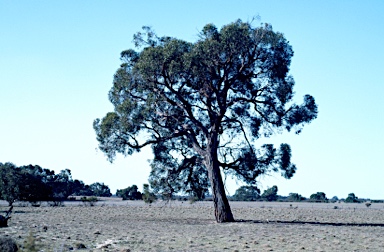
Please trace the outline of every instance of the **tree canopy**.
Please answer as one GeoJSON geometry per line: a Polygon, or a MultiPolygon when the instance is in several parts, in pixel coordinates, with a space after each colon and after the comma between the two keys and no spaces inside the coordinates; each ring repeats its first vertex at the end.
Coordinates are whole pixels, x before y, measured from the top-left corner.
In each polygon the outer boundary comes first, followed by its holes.
{"type": "Polygon", "coordinates": [[[349,193],[347,199],[346,197],[345,202],[350,203],[354,203],[359,202],[358,197],[353,193],[349,193]]]}
{"type": "Polygon", "coordinates": [[[261,197],[267,201],[276,201],[278,197],[277,193],[278,191],[278,187],[275,185],[270,188],[266,189],[261,196],[261,197]]]}
{"type": "Polygon", "coordinates": [[[323,192],[319,192],[312,194],[310,197],[310,201],[319,202],[328,202],[328,198],[327,198],[325,193],[323,192]]]}
{"type": "Polygon", "coordinates": [[[116,192],[116,196],[121,197],[122,197],[123,200],[141,200],[142,198],[142,194],[139,190],[138,192],[138,188],[135,184],[124,189],[119,189],[116,192]]]}
{"type": "Polygon", "coordinates": [[[289,196],[287,197],[287,201],[296,202],[297,202],[305,200],[305,199],[306,198],[301,195],[297,193],[289,193],[289,196]]]}
{"type": "Polygon", "coordinates": [[[239,201],[255,201],[260,198],[260,191],[257,187],[251,186],[241,186],[241,187],[237,189],[235,193],[232,197],[232,200],[239,201]]]}
{"type": "Polygon", "coordinates": [[[134,35],[134,42],[138,50],[129,49],[120,53],[123,62],[114,75],[113,86],[109,93],[109,99],[114,106],[114,111],[106,114],[102,119],[95,119],[94,126],[100,148],[112,162],[117,153],[130,155],[151,144],[154,155],[152,162],[151,185],[166,193],[185,192],[202,193],[196,184],[205,191],[210,187],[215,208],[215,215],[217,222],[225,222],[234,220],[225,192],[222,176],[222,172],[229,174],[246,183],[255,186],[257,177],[272,172],[280,172],[283,177],[291,178],[296,171],[296,166],[291,163],[291,147],[285,143],[276,148],[271,144],[264,144],[259,147],[255,144],[256,140],[285,130],[300,133],[304,124],[308,123],[317,117],[317,106],[313,97],[305,94],[303,103],[299,105],[293,102],[293,89],[295,82],[289,71],[293,50],[282,33],[274,32],[271,25],[267,24],[255,28],[248,22],[238,20],[219,29],[212,24],[206,25],[202,30],[197,41],[193,43],[170,37],[159,37],[148,27],[143,27],[143,31],[134,35]]]}

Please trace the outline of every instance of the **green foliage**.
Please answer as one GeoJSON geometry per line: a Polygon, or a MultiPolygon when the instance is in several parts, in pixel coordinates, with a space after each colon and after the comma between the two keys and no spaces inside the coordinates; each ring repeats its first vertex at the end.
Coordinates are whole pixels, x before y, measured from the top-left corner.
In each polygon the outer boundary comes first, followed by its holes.
{"type": "Polygon", "coordinates": [[[241,187],[237,189],[235,193],[232,197],[231,199],[235,201],[255,201],[259,199],[260,199],[260,191],[257,187],[253,186],[241,186],[241,187]]]}
{"type": "Polygon", "coordinates": [[[311,195],[310,197],[310,201],[313,202],[328,202],[328,200],[325,194],[326,193],[321,192],[317,192],[317,193],[311,195]]]}
{"type": "Polygon", "coordinates": [[[39,166],[34,166],[30,165],[28,166],[22,166],[17,168],[21,175],[18,182],[21,189],[18,200],[32,202],[30,203],[35,204],[39,201],[46,201],[50,199],[54,198],[53,192],[53,188],[48,182],[49,177],[55,173],[47,169],[43,169],[39,166]]]}
{"type": "Polygon", "coordinates": [[[74,191],[73,195],[82,196],[89,196],[104,197],[108,197],[112,196],[112,194],[109,187],[103,183],[97,182],[93,183],[89,185],[85,185],[82,181],[75,180],[72,184],[74,189],[73,191],[74,191]]]}
{"type": "Polygon", "coordinates": [[[278,192],[278,188],[275,184],[273,187],[269,188],[263,192],[263,195],[262,193],[261,198],[267,201],[276,201],[278,197],[277,192],[278,192]]]}
{"type": "Polygon", "coordinates": [[[187,194],[191,197],[196,198],[196,200],[203,200],[208,190],[209,183],[207,170],[202,163],[202,160],[194,156],[190,158],[186,158],[180,163],[178,159],[171,155],[172,148],[167,141],[163,143],[160,143],[153,147],[155,155],[151,165],[152,169],[149,178],[150,185],[153,189],[154,193],[163,195],[170,199],[177,193],[187,194]]]}
{"type": "Polygon", "coordinates": [[[290,193],[286,200],[286,201],[293,202],[299,202],[305,200],[305,197],[304,197],[297,193],[290,193]]]}
{"type": "Polygon", "coordinates": [[[135,185],[133,185],[124,189],[117,190],[116,195],[116,196],[121,197],[122,197],[123,200],[142,200],[142,195],[140,191],[138,191],[138,187],[135,185]]]}
{"type": "MultiPolygon", "coordinates": [[[[187,193],[202,198],[210,186],[214,187],[214,197],[226,198],[222,202],[227,202],[220,170],[252,186],[260,175],[277,172],[287,179],[291,178],[296,171],[296,166],[291,163],[291,147],[284,143],[277,148],[271,144],[265,144],[257,149],[255,143],[260,137],[268,137],[283,130],[300,133],[303,126],[317,117],[317,106],[313,97],[305,94],[303,103],[299,105],[293,102],[293,89],[295,82],[289,71],[293,50],[282,33],[274,32],[271,25],[254,27],[249,23],[238,20],[219,29],[212,24],[205,25],[198,40],[193,43],[165,36],[159,38],[149,27],[143,27],[144,31],[134,36],[134,42],[138,50],[129,49],[121,53],[122,63],[114,75],[113,86],[109,93],[109,99],[114,107],[114,111],[108,113],[101,119],[96,119],[93,125],[100,148],[112,162],[117,153],[130,155],[151,144],[154,155],[150,180],[151,187],[158,193],[172,196],[175,192],[187,193]]],[[[219,216],[231,216],[225,213],[219,216]]]]}
{"type": "Polygon", "coordinates": [[[150,204],[156,201],[157,199],[156,195],[152,192],[150,191],[149,186],[148,184],[144,184],[143,186],[143,190],[142,199],[143,199],[145,203],[149,203],[150,204]]]}
{"type": "Polygon", "coordinates": [[[348,196],[345,200],[346,203],[355,203],[359,202],[358,198],[356,197],[354,193],[350,193],[349,195],[348,193],[348,196]]]}
{"type": "Polygon", "coordinates": [[[109,113],[102,119],[95,119],[94,126],[101,149],[112,161],[117,151],[127,155],[149,144],[169,143],[160,153],[170,149],[174,152],[180,154],[180,165],[187,159],[200,156],[198,149],[205,149],[204,145],[209,137],[210,128],[215,122],[219,128],[224,141],[232,144],[234,137],[244,140],[244,147],[235,152],[233,147],[222,147],[220,153],[231,166],[225,166],[247,181],[252,181],[270,166],[280,167],[284,176],[291,177],[296,169],[290,163],[290,147],[284,143],[278,152],[269,145],[262,148],[265,154],[256,159],[257,152],[246,141],[259,138],[260,134],[269,135],[273,133],[272,129],[281,127],[299,132],[302,125],[316,118],[317,108],[312,96],[305,96],[303,105],[290,104],[292,99],[294,82],[292,77],[288,75],[289,67],[293,53],[291,46],[281,33],[273,32],[270,25],[254,28],[248,23],[239,20],[223,27],[220,31],[212,24],[206,25],[201,34],[201,39],[194,43],[186,42],[175,38],[159,37],[146,26],[144,32],[136,34],[134,38],[136,46],[145,46],[140,53],[130,49],[122,52],[121,58],[124,63],[116,72],[112,89],[109,94],[110,100],[115,107],[115,111],[109,113]],[[141,131],[147,131],[149,138],[141,144],[137,137],[141,131]],[[246,138],[245,128],[249,128],[252,135],[246,138]],[[247,164],[248,157],[253,157],[252,162],[247,164]],[[258,105],[258,109],[254,110],[253,104],[258,105]],[[273,128],[263,126],[269,124],[273,128]]]}
{"type": "Polygon", "coordinates": [[[63,170],[58,174],[51,174],[47,180],[48,183],[52,189],[53,197],[54,200],[57,201],[63,200],[75,192],[75,186],[72,178],[71,171],[68,169],[64,170],[63,170]]]}
{"type": "Polygon", "coordinates": [[[0,251],[3,252],[14,252],[18,251],[18,246],[14,239],[7,237],[0,237],[0,251]]]}
{"type": "Polygon", "coordinates": [[[90,185],[86,185],[81,181],[72,179],[71,171],[69,169],[63,170],[57,174],[53,171],[48,169],[44,169],[37,165],[30,165],[18,167],[11,163],[0,164],[0,199],[6,200],[10,205],[17,200],[22,201],[28,201],[34,204],[38,204],[39,201],[53,201],[52,205],[61,205],[63,200],[67,199],[69,195],[103,196],[107,197],[111,196],[109,187],[101,183],[94,183],[90,185]]]}
{"type": "Polygon", "coordinates": [[[90,185],[89,188],[93,193],[92,194],[93,196],[104,197],[108,197],[112,196],[112,192],[111,194],[109,187],[103,183],[95,182],[90,185]]]}
{"type": "Polygon", "coordinates": [[[12,205],[14,201],[18,200],[34,202],[45,200],[52,198],[52,188],[46,183],[42,179],[42,175],[36,172],[29,167],[17,167],[9,162],[4,164],[0,163],[0,197],[5,200],[11,205],[12,205]]]}
{"type": "Polygon", "coordinates": [[[19,197],[21,189],[21,185],[19,182],[21,179],[21,174],[16,170],[16,166],[14,164],[10,163],[6,163],[4,164],[0,163],[0,195],[1,199],[5,200],[10,204],[8,205],[12,205],[14,201],[16,201],[19,197]]]}

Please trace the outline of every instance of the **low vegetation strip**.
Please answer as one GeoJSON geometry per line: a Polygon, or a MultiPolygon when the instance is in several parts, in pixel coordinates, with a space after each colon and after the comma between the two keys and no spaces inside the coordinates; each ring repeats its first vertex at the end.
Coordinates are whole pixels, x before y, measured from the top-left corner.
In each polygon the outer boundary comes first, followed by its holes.
{"type": "MultiPolygon", "coordinates": [[[[15,205],[13,213],[7,227],[1,229],[1,234],[15,240],[19,245],[35,243],[42,251],[63,251],[81,249],[85,251],[211,251],[267,251],[272,249],[276,251],[299,251],[303,246],[306,250],[341,251],[365,250],[384,251],[382,240],[384,236],[384,204],[373,204],[375,208],[352,208],[360,204],[339,203],[340,208],[325,207],[328,203],[300,203],[291,208],[290,203],[274,202],[235,202],[233,212],[239,217],[237,222],[218,225],[214,220],[211,202],[199,202],[193,203],[176,201],[167,203],[159,201],[150,205],[140,201],[120,201],[103,199],[92,206],[79,202],[69,202],[62,207],[49,207],[45,204],[37,207],[15,205]]],[[[9,209],[5,202],[0,207],[1,213],[9,209]]]]}

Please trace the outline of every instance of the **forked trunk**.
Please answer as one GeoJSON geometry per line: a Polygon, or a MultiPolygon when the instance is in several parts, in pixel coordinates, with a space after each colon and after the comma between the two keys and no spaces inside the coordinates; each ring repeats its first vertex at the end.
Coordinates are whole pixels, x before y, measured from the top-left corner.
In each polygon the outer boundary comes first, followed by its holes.
{"type": "Polygon", "coordinates": [[[214,204],[216,221],[219,223],[228,222],[233,222],[234,218],[227,198],[225,192],[224,186],[217,157],[217,148],[211,148],[209,154],[205,158],[205,164],[207,168],[212,190],[212,195],[214,204]]]}

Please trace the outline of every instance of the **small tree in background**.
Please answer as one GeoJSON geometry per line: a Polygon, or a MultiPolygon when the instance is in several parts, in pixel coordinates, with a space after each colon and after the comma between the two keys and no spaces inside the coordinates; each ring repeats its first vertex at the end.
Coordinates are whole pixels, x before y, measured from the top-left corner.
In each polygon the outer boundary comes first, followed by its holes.
{"type": "Polygon", "coordinates": [[[333,196],[329,201],[334,203],[340,200],[339,199],[337,196],[333,196]]]}
{"type": "Polygon", "coordinates": [[[321,192],[317,192],[317,193],[311,195],[310,197],[310,201],[315,202],[328,202],[328,200],[325,193],[321,192]]]}
{"type": "Polygon", "coordinates": [[[75,179],[71,184],[72,190],[73,193],[70,195],[81,196],[88,196],[87,192],[89,192],[89,185],[87,185],[88,187],[88,189],[85,188],[86,186],[84,182],[80,180],[75,179]]]}
{"type": "Polygon", "coordinates": [[[72,178],[71,172],[68,168],[64,170],[60,171],[60,173],[51,175],[50,183],[51,189],[52,187],[53,199],[56,200],[63,200],[67,199],[68,196],[72,195],[75,191],[76,186],[75,188],[74,182],[72,178]]]}
{"type": "Polygon", "coordinates": [[[138,191],[138,187],[135,185],[133,185],[124,189],[117,190],[116,194],[116,196],[121,197],[122,197],[123,200],[140,200],[142,199],[142,195],[140,191],[138,191]]]}
{"type": "Polygon", "coordinates": [[[348,196],[345,200],[346,203],[355,203],[359,202],[358,197],[356,197],[354,193],[350,193],[349,195],[348,193],[348,196]]]}
{"type": "Polygon", "coordinates": [[[278,192],[278,188],[275,184],[273,187],[269,188],[266,190],[265,190],[261,196],[264,200],[269,201],[276,201],[278,197],[277,192],[278,192]]]}
{"type": "Polygon", "coordinates": [[[297,193],[290,193],[288,197],[287,196],[287,201],[294,202],[299,202],[305,200],[305,197],[304,197],[297,193]]]}
{"type": "Polygon", "coordinates": [[[13,164],[8,162],[4,164],[0,163],[0,198],[7,201],[10,206],[18,199],[20,198],[20,190],[21,192],[20,183],[22,175],[16,170],[16,166],[13,164]]]}
{"type": "Polygon", "coordinates": [[[257,187],[253,186],[241,186],[241,187],[237,189],[235,193],[232,197],[232,200],[237,201],[255,201],[259,199],[260,199],[260,191],[257,187]]]}
{"type": "Polygon", "coordinates": [[[93,192],[92,195],[92,196],[103,197],[108,197],[112,196],[112,194],[109,187],[103,183],[96,182],[90,185],[89,184],[89,189],[93,192]]]}

